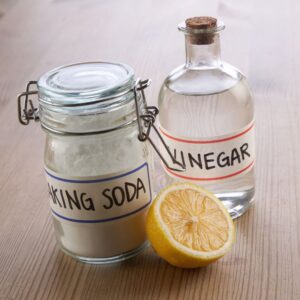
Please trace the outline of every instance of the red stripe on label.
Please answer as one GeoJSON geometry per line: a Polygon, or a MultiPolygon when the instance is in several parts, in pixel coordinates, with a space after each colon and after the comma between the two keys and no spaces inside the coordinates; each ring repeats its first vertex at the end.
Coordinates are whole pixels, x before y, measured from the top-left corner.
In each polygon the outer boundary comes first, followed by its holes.
{"type": "Polygon", "coordinates": [[[165,132],[160,128],[160,131],[167,137],[173,140],[185,143],[194,144],[206,144],[222,142],[228,141],[239,137],[245,134],[251,130],[254,126],[254,122],[251,126],[242,132],[233,136],[230,136],[230,137],[213,140],[203,140],[199,141],[187,140],[174,137],[170,135],[165,132]]]}
{"type": "Polygon", "coordinates": [[[253,166],[254,162],[253,160],[249,165],[244,168],[243,169],[231,174],[225,176],[210,178],[198,178],[181,175],[178,174],[174,172],[167,168],[165,168],[166,170],[167,171],[175,176],[183,179],[192,180],[204,181],[219,180],[225,179],[238,175],[242,173],[248,169],[252,166],[253,166]]]}

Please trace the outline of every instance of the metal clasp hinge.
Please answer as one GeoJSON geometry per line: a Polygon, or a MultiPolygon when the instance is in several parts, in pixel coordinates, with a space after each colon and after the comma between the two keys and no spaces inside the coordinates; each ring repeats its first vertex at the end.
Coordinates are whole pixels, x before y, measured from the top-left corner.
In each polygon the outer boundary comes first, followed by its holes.
{"type": "Polygon", "coordinates": [[[167,168],[174,171],[181,172],[185,170],[185,166],[177,160],[172,154],[169,148],[162,137],[154,123],[155,123],[156,117],[159,113],[158,107],[154,106],[147,106],[144,90],[146,88],[152,83],[150,79],[143,80],[137,79],[135,84],[134,91],[135,104],[136,110],[139,133],[138,137],[140,141],[144,142],[148,140],[164,164],[167,168]],[[180,166],[180,169],[176,168],[170,167],[166,160],[153,141],[150,137],[151,128],[153,128],[159,138],[160,141],[171,159],[173,164],[180,166]],[[140,112],[138,100],[138,95],[139,91],[141,94],[143,103],[145,106],[143,113],[140,112]]]}
{"type": "Polygon", "coordinates": [[[21,93],[18,97],[18,116],[19,122],[23,125],[28,125],[30,121],[31,120],[38,121],[39,119],[38,108],[34,107],[33,102],[29,97],[32,95],[34,95],[38,94],[37,87],[37,82],[35,81],[31,81],[27,84],[26,91],[26,92],[21,93]],[[31,90],[32,86],[35,86],[36,90],[31,90]],[[24,105],[23,105],[22,101],[24,97],[25,99],[24,105]]]}

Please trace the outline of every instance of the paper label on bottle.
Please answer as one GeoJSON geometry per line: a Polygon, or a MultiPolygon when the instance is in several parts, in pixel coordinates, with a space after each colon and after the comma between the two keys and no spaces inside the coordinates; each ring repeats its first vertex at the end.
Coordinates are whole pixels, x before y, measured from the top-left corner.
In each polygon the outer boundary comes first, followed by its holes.
{"type": "Polygon", "coordinates": [[[152,198],[148,162],[134,169],[104,176],[82,178],[70,177],[64,177],[46,168],[46,176],[48,183],[50,198],[50,204],[52,213],[57,219],[83,223],[94,223],[107,222],[129,217],[147,208],[151,202],[152,198]]]}
{"type": "MultiPolygon", "coordinates": [[[[185,166],[185,171],[179,172],[171,170],[165,167],[166,171],[170,176],[188,180],[205,181],[224,180],[247,173],[253,168],[255,157],[254,128],[254,121],[240,131],[230,135],[209,139],[188,139],[175,136],[164,129],[160,126],[160,131],[171,152],[177,160],[185,166]]],[[[168,156],[166,150],[162,149],[164,157],[168,156]]]]}

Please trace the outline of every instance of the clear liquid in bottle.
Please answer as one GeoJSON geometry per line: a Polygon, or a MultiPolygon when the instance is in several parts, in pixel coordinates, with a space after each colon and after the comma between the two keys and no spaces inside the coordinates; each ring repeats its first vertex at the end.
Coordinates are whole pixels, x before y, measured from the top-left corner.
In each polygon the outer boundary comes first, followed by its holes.
{"type": "MultiPolygon", "coordinates": [[[[185,33],[186,43],[186,63],[173,71],[165,80],[161,88],[159,96],[159,113],[160,131],[176,160],[185,166],[185,170],[181,172],[172,171],[164,166],[157,164],[156,187],[159,189],[166,185],[179,181],[189,181],[202,186],[213,192],[224,204],[233,218],[240,216],[247,210],[253,201],[255,189],[254,172],[255,147],[254,142],[254,107],[245,76],[240,73],[237,69],[222,61],[220,56],[219,31],[225,27],[219,22],[208,28],[202,28],[203,22],[196,28],[189,26],[188,20],[178,28],[185,33]]],[[[215,19],[209,18],[204,20],[204,24],[215,19]]]]}

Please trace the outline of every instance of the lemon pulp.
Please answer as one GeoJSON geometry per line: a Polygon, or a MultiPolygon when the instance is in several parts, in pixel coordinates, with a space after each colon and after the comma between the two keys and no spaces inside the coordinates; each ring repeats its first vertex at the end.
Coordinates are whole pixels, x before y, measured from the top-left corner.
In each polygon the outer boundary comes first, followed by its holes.
{"type": "Polygon", "coordinates": [[[169,186],[162,190],[158,195],[151,206],[147,217],[146,228],[148,238],[156,252],[163,258],[173,265],[186,268],[192,268],[206,265],[218,259],[226,254],[230,249],[233,243],[235,230],[232,220],[222,202],[209,192],[198,186],[190,183],[177,183],[169,186]]]}
{"type": "Polygon", "coordinates": [[[178,242],[191,249],[208,252],[214,250],[220,249],[224,245],[228,238],[228,223],[225,216],[213,200],[206,195],[191,189],[185,189],[183,190],[177,190],[169,193],[166,197],[160,208],[163,221],[167,226],[173,238],[178,242]]]}

